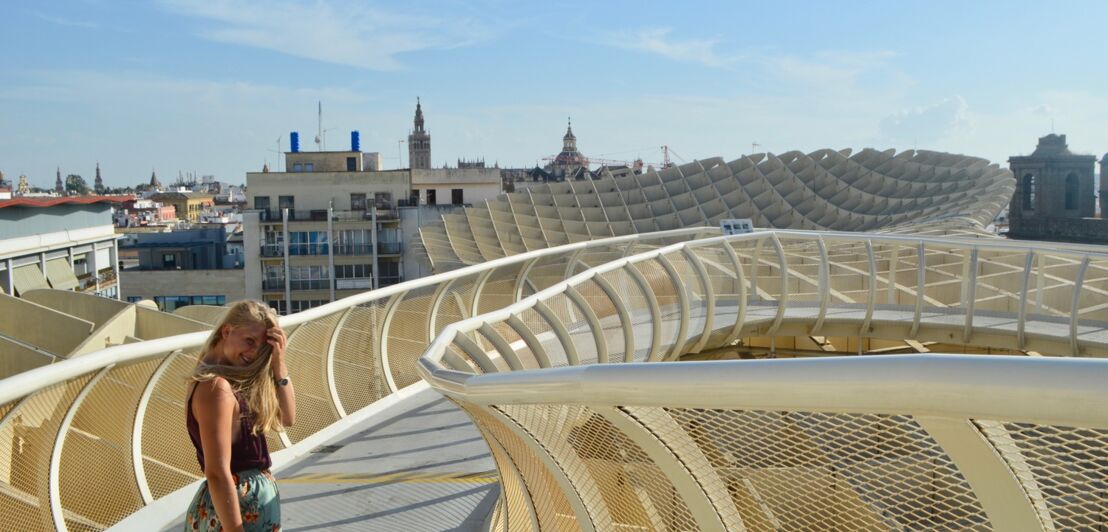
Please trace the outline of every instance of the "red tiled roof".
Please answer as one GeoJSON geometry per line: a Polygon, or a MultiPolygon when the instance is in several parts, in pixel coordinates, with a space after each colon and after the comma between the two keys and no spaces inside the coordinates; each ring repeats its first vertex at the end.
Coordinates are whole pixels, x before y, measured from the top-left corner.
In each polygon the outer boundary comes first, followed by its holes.
{"type": "Polygon", "coordinates": [[[90,196],[68,197],[55,197],[43,198],[21,197],[15,198],[8,200],[0,200],[0,208],[11,207],[48,207],[65,204],[121,203],[134,199],[134,196],[128,195],[122,195],[120,196],[90,196]]]}

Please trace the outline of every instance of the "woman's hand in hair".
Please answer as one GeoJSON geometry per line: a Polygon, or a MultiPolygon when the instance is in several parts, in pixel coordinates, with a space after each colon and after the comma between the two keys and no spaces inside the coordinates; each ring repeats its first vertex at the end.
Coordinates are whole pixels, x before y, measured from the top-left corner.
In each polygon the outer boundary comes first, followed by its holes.
{"type": "Polygon", "coordinates": [[[285,358],[284,357],[287,344],[287,338],[283,329],[279,326],[270,327],[266,332],[266,341],[272,348],[271,356],[272,358],[271,366],[273,370],[275,378],[282,378],[286,377],[287,372],[284,367],[285,358]],[[279,365],[282,372],[278,373],[279,365]]]}
{"type": "MultiPolygon", "coordinates": [[[[289,373],[285,361],[285,351],[287,343],[287,338],[284,331],[278,326],[267,329],[267,343],[272,347],[271,358],[271,371],[276,382],[289,377],[289,373]]],[[[293,386],[291,382],[283,386],[277,386],[276,393],[280,409],[282,426],[289,427],[294,424],[296,417],[296,401],[293,386]]]]}

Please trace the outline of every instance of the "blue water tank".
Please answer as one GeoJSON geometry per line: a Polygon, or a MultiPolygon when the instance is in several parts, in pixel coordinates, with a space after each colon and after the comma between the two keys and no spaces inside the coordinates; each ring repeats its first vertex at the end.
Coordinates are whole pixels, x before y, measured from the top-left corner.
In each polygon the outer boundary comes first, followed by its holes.
{"type": "Polygon", "coordinates": [[[299,146],[300,148],[299,139],[299,133],[295,131],[290,132],[290,151],[294,153],[299,152],[299,146]]]}
{"type": "Polygon", "coordinates": [[[350,136],[351,140],[351,151],[357,152],[360,151],[360,135],[359,131],[355,130],[351,132],[350,136]]]}

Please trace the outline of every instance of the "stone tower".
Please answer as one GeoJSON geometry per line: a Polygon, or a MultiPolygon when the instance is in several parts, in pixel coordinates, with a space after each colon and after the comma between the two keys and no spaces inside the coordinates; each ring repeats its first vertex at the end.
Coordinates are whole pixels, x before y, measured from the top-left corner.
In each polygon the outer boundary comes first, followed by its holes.
{"type": "Polygon", "coordinates": [[[102,194],[106,188],[104,186],[100,168],[97,161],[96,165],[94,185],[94,189],[97,194],[102,194]]]}
{"type": "Polygon", "coordinates": [[[1017,180],[1016,189],[1009,206],[1010,224],[1009,235],[1020,238],[1069,239],[1080,237],[1068,234],[1079,225],[1073,221],[1095,217],[1096,203],[1094,180],[1094,168],[1096,157],[1089,155],[1074,155],[1068,148],[1065,135],[1050,134],[1039,139],[1037,148],[1030,156],[1013,156],[1009,158],[1010,168],[1017,180]]]}
{"type": "Polygon", "coordinates": [[[410,133],[408,137],[409,155],[409,165],[411,169],[431,169],[431,138],[429,133],[425,130],[423,113],[419,99],[417,96],[417,104],[414,121],[414,128],[410,133]]]}
{"type": "Polygon", "coordinates": [[[156,176],[156,172],[152,170],[151,178],[149,184],[149,188],[152,190],[162,190],[162,186],[160,182],[156,176]]]}
{"type": "Polygon", "coordinates": [[[64,183],[62,179],[60,171],[60,167],[58,167],[56,174],[55,192],[61,195],[65,195],[65,188],[64,183]]]}
{"type": "Polygon", "coordinates": [[[30,193],[30,188],[27,177],[26,175],[20,175],[19,178],[16,193],[20,196],[24,196],[30,193]]]}

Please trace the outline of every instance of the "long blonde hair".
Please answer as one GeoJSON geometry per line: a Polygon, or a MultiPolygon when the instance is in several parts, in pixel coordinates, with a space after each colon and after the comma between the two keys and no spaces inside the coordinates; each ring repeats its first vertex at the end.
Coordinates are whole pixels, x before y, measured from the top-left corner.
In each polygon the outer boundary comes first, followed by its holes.
{"type": "Polygon", "coordinates": [[[251,300],[245,300],[234,303],[206,341],[197,364],[188,380],[198,383],[206,382],[218,377],[225,378],[237,393],[245,395],[247,405],[254,415],[252,434],[282,431],[280,405],[276,397],[276,391],[270,367],[272,346],[266,341],[258,349],[258,356],[247,366],[235,366],[205,363],[207,356],[215,350],[221,341],[223,326],[239,327],[262,323],[268,329],[278,325],[278,318],[274,311],[262,302],[251,300]]]}

